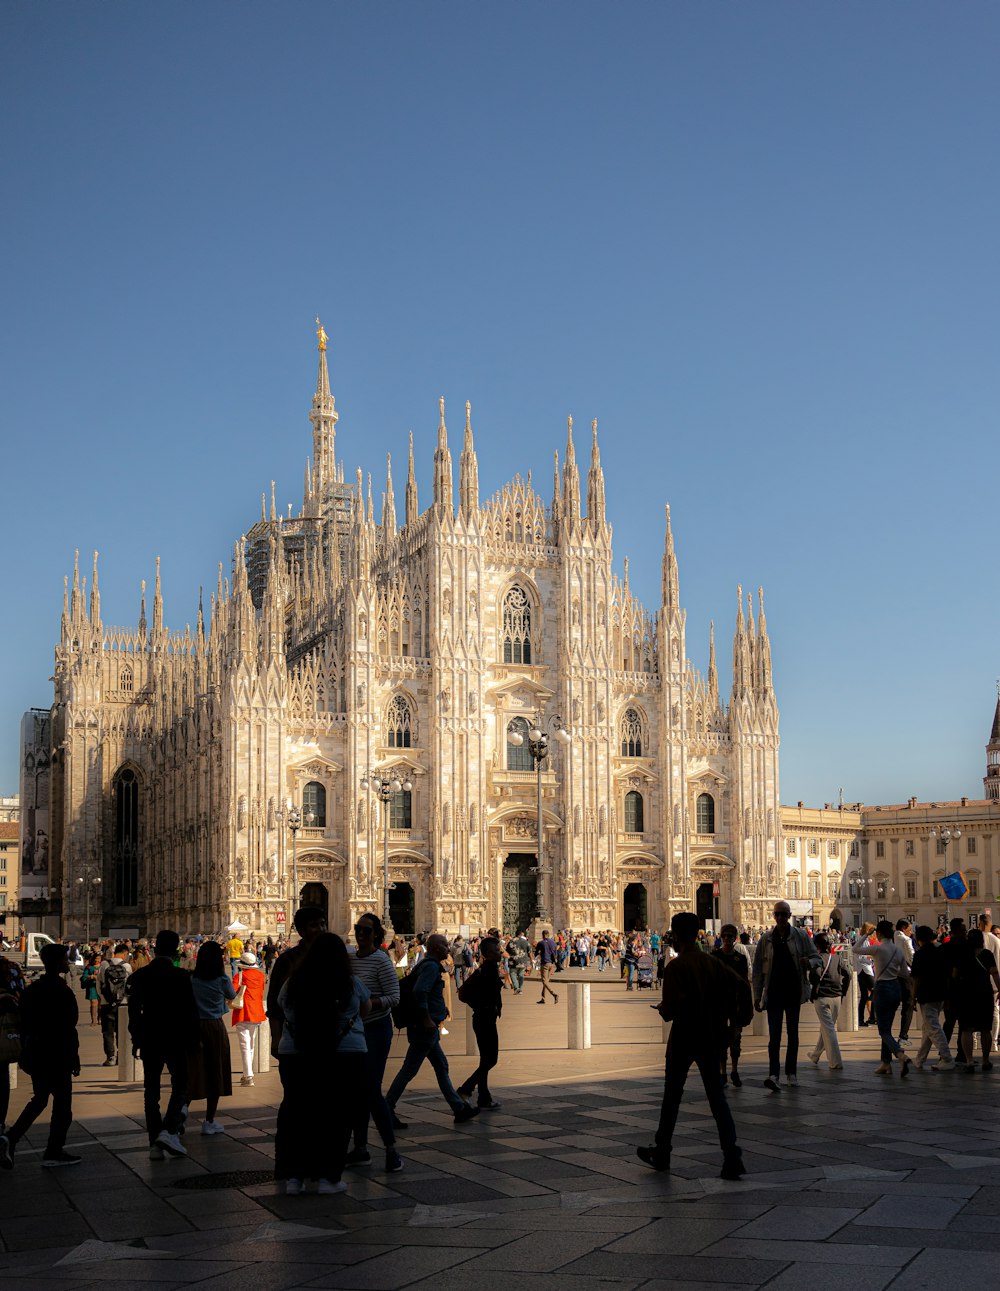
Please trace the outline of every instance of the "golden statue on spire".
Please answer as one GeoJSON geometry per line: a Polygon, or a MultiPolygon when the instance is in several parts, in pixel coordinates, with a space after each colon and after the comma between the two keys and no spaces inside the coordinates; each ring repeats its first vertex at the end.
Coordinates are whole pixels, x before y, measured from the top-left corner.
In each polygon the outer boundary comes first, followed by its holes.
{"type": "Polygon", "coordinates": [[[319,352],[325,352],[327,348],[327,343],[328,337],[318,317],[316,319],[317,330],[316,334],[318,342],[318,348],[319,352]]]}

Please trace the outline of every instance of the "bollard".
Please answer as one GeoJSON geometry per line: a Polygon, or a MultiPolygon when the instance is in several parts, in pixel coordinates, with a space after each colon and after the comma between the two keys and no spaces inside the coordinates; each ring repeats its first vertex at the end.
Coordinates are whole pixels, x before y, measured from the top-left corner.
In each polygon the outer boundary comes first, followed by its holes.
{"type": "Polygon", "coordinates": [[[588,1049],[591,1044],[590,983],[567,982],[566,987],[568,994],[568,1048],[577,1050],[588,1049]]]}
{"type": "Polygon", "coordinates": [[[254,1074],[264,1074],[269,1072],[271,1068],[271,1035],[269,1021],[266,1019],[258,1025],[254,1051],[254,1074]]]}
{"type": "Polygon", "coordinates": [[[131,1037],[128,1035],[127,1028],[123,1027],[124,1035],[120,1037],[118,1053],[118,1073],[117,1078],[119,1083],[132,1083],[141,1078],[136,1076],[136,1059],[134,1055],[131,1037]]]}
{"type": "Polygon", "coordinates": [[[466,1006],[465,1011],[465,1052],[466,1056],[478,1057],[478,1046],[473,1024],[474,1016],[474,1010],[470,1007],[466,1006]]]}
{"type": "Polygon", "coordinates": [[[857,976],[852,973],[849,988],[842,1000],[836,1028],[838,1032],[855,1032],[859,1030],[858,1019],[858,1006],[859,996],[857,976]]]}

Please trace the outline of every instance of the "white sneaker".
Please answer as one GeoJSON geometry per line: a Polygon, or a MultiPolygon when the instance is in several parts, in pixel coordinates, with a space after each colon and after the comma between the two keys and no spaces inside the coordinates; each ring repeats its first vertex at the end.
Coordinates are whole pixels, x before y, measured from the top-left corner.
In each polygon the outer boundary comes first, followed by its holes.
{"type": "Polygon", "coordinates": [[[180,1141],[179,1135],[170,1133],[164,1129],[160,1133],[154,1146],[158,1146],[163,1151],[174,1157],[187,1156],[187,1150],[180,1141]]]}
{"type": "Polygon", "coordinates": [[[939,1059],[937,1063],[932,1064],[931,1070],[938,1072],[949,1072],[956,1070],[956,1064],[952,1059],[947,1060],[939,1059]]]}
{"type": "Polygon", "coordinates": [[[217,1121],[209,1121],[207,1120],[202,1123],[201,1131],[202,1135],[207,1136],[226,1133],[224,1127],[217,1121]]]}
{"type": "Polygon", "coordinates": [[[253,1076],[245,1076],[245,1075],[240,1078],[240,1083],[242,1087],[254,1087],[254,1080],[253,1076]]]}
{"type": "Polygon", "coordinates": [[[786,1074],[785,1080],[785,1084],[790,1087],[796,1087],[798,1083],[796,1074],[786,1074]]]}
{"type": "Polygon", "coordinates": [[[297,1196],[302,1194],[304,1188],[303,1181],[297,1178],[291,1178],[286,1181],[285,1188],[285,1194],[291,1196],[297,1196]]]}
{"type": "Polygon", "coordinates": [[[343,1180],[334,1182],[324,1179],[320,1179],[318,1183],[317,1190],[317,1195],[332,1195],[346,1192],[347,1186],[343,1180]]]}

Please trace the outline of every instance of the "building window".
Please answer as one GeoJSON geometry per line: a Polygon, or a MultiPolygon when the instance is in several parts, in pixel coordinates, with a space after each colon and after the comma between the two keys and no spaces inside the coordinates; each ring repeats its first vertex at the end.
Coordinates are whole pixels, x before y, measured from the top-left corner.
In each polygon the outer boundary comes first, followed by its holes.
{"type": "Polygon", "coordinates": [[[121,668],[119,680],[119,689],[123,692],[132,693],[134,688],[133,672],[130,666],[126,664],[121,668]]]}
{"type": "Polygon", "coordinates": [[[946,855],[947,846],[946,842],[940,839],[936,839],[936,855],[946,855]]]}
{"type": "Polygon", "coordinates": [[[828,887],[829,899],[832,901],[836,901],[838,897],[840,882],[838,877],[830,877],[828,880],[828,887]]]}
{"type": "Polygon", "coordinates": [[[798,899],[799,895],[799,881],[796,879],[792,879],[788,881],[788,893],[789,899],[798,899]]]}
{"type": "Polygon", "coordinates": [[[643,742],[642,719],[640,713],[634,708],[627,708],[622,716],[620,726],[621,757],[638,758],[643,756],[643,742]]]}
{"type": "Polygon", "coordinates": [[[715,806],[714,799],[709,793],[703,793],[698,796],[696,804],[696,833],[703,835],[713,835],[715,831],[715,806]]]}
{"type": "Polygon", "coordinates": [[[504,598],[502,616],[503,659],[504,663],[523,664],[530,664],[532,659],[531,640],[531,608],[528,596],[520,586],[513,586],[504,598]]]}
{"type": "Polygon", "coordinates": [[[632,790],[625,795],[624,806],[624,817],[625,831],[629,833],[644,833],[644,805],[642,796],[639,792],[632,790]]]}
{"type": "Polygon", "coordinates": [[[907,900],[914,900],[916,897],[916,881],[913,879],[907,879],[905,882],[905,892],[907,900]]]}
{"type": "Polygon", "coordinates": [[[808,897],[814,900],[818,900],[821,896],[821,884],[819,879],[810,879],[808,882],[808,889],[807,893],[808,897]]]}
{"type": "Polygon", "coordinates": [[[860,886],[857,880],[851,877],[848,884],[848,893],[850,901],[855,901],[859,900],[860,892],[860,886]]]}
{"type": "Polygon", "coordinates": [[[853,840],[850,845],[850,855],[853,859],[859,857],[860,853],[860,849],[858,840],[853,840]]]}
{"type": "Polygon", "coordinates": [[[978,877],[971,877],[967,880],[969,890],[968,894],[970,898],[979,898],[979,881],[978,877]]]}
{"type": "Polygon", "coordinates": [[[813,858],[820,856],[820,849],[819,840],[815,838],[810,838],[807,842],[807,853],[808,857],[813,858]]]}
{"type": "Polygon", "coordinates": [[[878,900],[885,900],[887,896],[888,888],[887,880],[880,879],[876,881],[876,896],[878,900]]]}
{"type": "Polygon", "coordinates": [[[883,840],[877,840],[875,846],[875,852],[876,858],[884,858],[885,854],[885,844],[883,840]]]}
{"type": "Polygon", "coordinates": [[[827,857],[830,859],[835,859],[839,857],[840,853],[840,846],[838,841],[834,840],[828,840],[827,845],[827,857]]]}
{"type": "Polygon", "coordinates": [[[398,694],[393,697],[387,711],[387,745],[391,748],[410,748],[412,736],[412,717],[409,703],[403,695],[398,694]]]}
{"type": "Polygon", "coordinates": [[[7,906],[7,892],[0,892],[0,908],[5,909],[7,906]]]}
{"type": "Polygon", "coordinates": [[[6,873],[7,865],[7,861],[5,856],[0,858],[0,873],[6,873]]]}
{"type": "Polygon", "coordinates": [[[793,838],[786,838],[786,856],[791,857],[795,857],[797,854],[797,840],[793,838]]]}
{"type": "Polygon", "coordinates": [[[529,745],[529,727],[525,718],[517,717],[510,722],[507,729],[509,734],[515,732],[521,735],[522,743],[516,746],[507,740],[507,769],[511,771],[534,770],[534,760],[529,745]]]}
{"type": "Polygon", "coordinates": [[[114,896],[116,905],[126,907],[138,905],[139,827],[139,788],[136,776],[129,768],[119,773],[114,785],[115,824],[113,857],[114,865],[114,896]]]}
{"type": "Polygon", "coordinates": [[[412,792],[402,789],[389,800],[389,827],[393,829],[410,830],[412,826],[412,792]]]}
{"type": "Polygon", "coordinates": [[[304,825],[308,822],[309,827],[320,828],[326,828],[326,789],[320,782],[312,781],[305,785],[302,796],[302,820],[304,825]],[[314,819],[309,821],[310,813],[314,819]]]}
{"type": "Polygon", "coordinates": [[[932,882],[932,895],[934,899],[940,899],[941,895],[941,891],[939,881],[935,878],[932,882]]]}
{"type": "Polygon", "coordinates": [[[915,855],[915,847],[913,839],[906,839],[904,845],[904,852],[905,856],[911,857],[915,855]]]}
{"type": "Polygon", "coordinates": [[[967,836],[967,854],[971,855],[975,855],[977,851],[977,841],[975,836],[967,836]]]}

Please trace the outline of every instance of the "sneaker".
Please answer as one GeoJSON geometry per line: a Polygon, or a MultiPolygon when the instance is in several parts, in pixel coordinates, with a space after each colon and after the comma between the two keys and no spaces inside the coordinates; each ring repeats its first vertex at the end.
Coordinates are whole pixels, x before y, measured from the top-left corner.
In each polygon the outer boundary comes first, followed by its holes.
{"type": "Polygon", "coordinates": [[[345,1163],[348,1165],[356,1165],[363,1166],[370,1165],[372,1160],[371,1155],[367,1148],[356,1148],[346,1154],[345,1163]]]}
{"type": "Polygon", "coordinates": [[[68,1153],[63,1150],[54,1153],[44,1155],[42,1162],[42,1167],[49,1168],[74,1165],[81,1163],[81,1156],[68,1153]]]}
{"type": "Polygon", "coordinates": [[[772,1076],[768,1076],[763,1083],[765,1088],[775,1093],[780,1092],[780,1087],[778,1079],[772,1076]]]}
{"type": "Polygon", "coordinates": [[[831,1071],[839,1071],[844,1069],[844,1063],[839,1063],[837,1064],[830,1064],[829,1069],[831,1071]]]}
{"type": "Polygon", "coordinates": [[[797,1075],[794,1073],[787,1073],[785,1079],[785,1084],[790,1087],[797,1087],[797,1075]]]}
{"type": "Polygon", "coordinates": [[[811,1053],[807,1055],[809,1061],[818,1067],[821,1055],[817,1054],[811,1053]]]}
{"type": "Polygon", "coordinates": [[[670,1153],[663,1153],[655,1144],[644,1147],[638,1147],[635,1152],[638,1158],[653,1169],[661,1172],[670,1171],[670,1153]]]}
{"type": "Polygon", "coordinates": [[[937,1063],[932,1064],[931,1070],[937,1072],[951,1072],[956,1070],[956,1063],[951,1059],[939,1059],[937,1063]]]}
{"type": "Polygon", "coordinates": [[[738,1156],[725,1161],[720,1172],[720,1178],[733,1181],[738,1180],[747,1172],[741,1156],[738,1156]]]}
{"type": "Polygon", "coordinates": [[[491,1103],[479,1104],[478,1110],[483,1111],[493,1111],[501,1109],[502,1104],[498,1101],[492,1101],[491,1103]]]}
{"type": "Polygon", "coordinates": [[[909,1042],[909,1038],[908,1034],[901,1034],[898,1039],[899,1043],[904,1045],[909,1042]]]}
{"type": "Polygon", "coordinates": [[[203,1136],[222,1134],[226,1133],[224,1127],[217,1121],[211,1121],[207,1120],[202,1122],[201,1132],[203,1136]]]}
{"type": "Polygon", "coordinates": [[[240,1083],[242,1087],[253,1087],[255,1082],[253,1077],[242,1076],[240,1079],[240,1083]]]}
{"type": "Polygon", "coordinates": [[[317,1186],[317,1195],[333,1195],[342,1193],[347,1191],[347,1184],[341,1180],[333,1181],[325,1179],[320,1179],[317,1186]]]}
{"type": "Polygon", "coordinates": [[[393,1128],[397,1130],[408,1130],[408,1124],[401,1121],[395,1113],[394,1111],[391,1111],[391,1123],[393,1128]]]}
{"type": "Polygon", "coordinates": [[[153,1161],[164,1161],[164,1152],[162,1147],[158,1142],[154,1142],[149,1149],[149,1159],[153,1161]]]}
{"type": "Polygon", "coordinates": [[[891,1066],[887,1063],[880,1063],[876,1069],[874,1074],[883,1075],[891,1075],[891,1066]]]}
{"type": "Polygon", "coordinates": [[[385,1172],[390,1173],[398,1172],[403,1169],[403,1162],[398,1152],[395,1148],[387,1148],[385,1156],[385,1172]]]}
{"type": "Polygon", "coordinates": [[[742,1079],[738,1072],[735,1069],[731,1072],[730,1079],[731,1085],[737,1088],[742,1087],[742,1079]]]}
{"type": "Polygon", "coordinates": [[[465,1104],[462,1109],[455,1113],[454,1120],[457,1123],[464,1123],[479,1115],[480,1108],[465,1104]]]}
{"type": "Polygon", "coordinates": [[[8,1137],[5,1132],[0,1138],[0,1168],[10,1171],[13,1167],[13,1151],[8,1137]]]}
{"type": "Polygon", "coordinates": [[[116,1060],[110,1057],[105,1059],[102,1065],[105,1067],[110,1067],[116,1065],[116,1060]]]}
{"type": "Polygon", "coordinates": [[[158,1146],[169,1155],[173,1157],[187,1156],[187,1149],[181,1144],[179,1134],[171,1134],[165,1129],[160,1132],[154,1146],[158,1146]]]}
{"type": "Polygon", "coordinates": [[[289,1178],[285,1184],[285,1194],[289,1196],[297,1196],[302,1194],[304,1189],[304,1185],[302,1180],[297,1178],[289,1178]]]}

